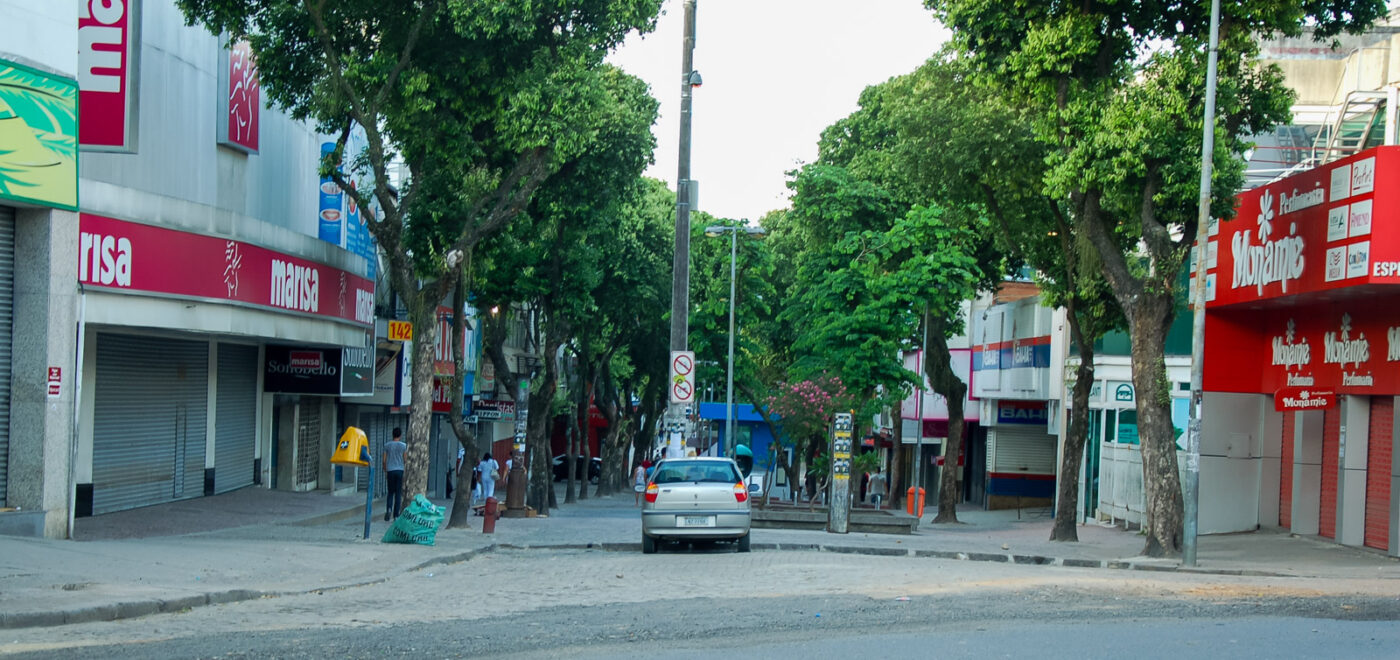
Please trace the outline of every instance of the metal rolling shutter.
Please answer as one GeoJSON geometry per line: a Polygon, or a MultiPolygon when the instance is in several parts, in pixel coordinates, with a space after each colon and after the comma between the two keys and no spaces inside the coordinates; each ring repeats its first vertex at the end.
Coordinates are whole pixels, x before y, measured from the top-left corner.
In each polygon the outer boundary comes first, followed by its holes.
{"type": "Polygon", "coordinates": [[[1023,472],[1029,474],[1055,474],[1056,443],[1054,438],[1043,431],[1033,428],[1018,428],[1011,426],[997,426],[992,428],[995,438],[993,472],[1023,472]]]}
{"type": "Polygon", "coordinates": [[[205,461],[208,375],[208,343],[155,337],[140,337],[100,333],[96,340],[97,368],[94,398],[93,459],[93,514],[98,514],[202,496],[205,461]]]}
{"type": "Polygon", "coordinates": [[[12,208],[0,207],[0,506],[6,506],[9,429],[13,300],[14,268],[14,232],[15,212],[12,208]]]}
{"type": "Polygon", "coordinates": [[[252,485],[257,421],[256,417],[258,353],[257,347],[231,344],[220,344],[218,354],[217,409],[215,424],[215,492],[220,493],[252,485]]]}
{"type": "Polygon", "coordinates": [[[320,470],[321,399],[313,397],[304,397],[298,405],[299,425],[296,449],[296,477],[295,481],[296,485],[313,484],[319,482],[320,470]]]}

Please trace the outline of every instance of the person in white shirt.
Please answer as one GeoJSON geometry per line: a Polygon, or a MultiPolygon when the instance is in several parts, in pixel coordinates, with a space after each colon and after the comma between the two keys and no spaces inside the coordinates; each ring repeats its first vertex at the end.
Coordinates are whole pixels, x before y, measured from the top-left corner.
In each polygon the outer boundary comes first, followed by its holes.
{"type": "Polygon", "coordinates": [[[481,494],[483,499],[494,497],[495,483],[500,475],[500,468],[499,464],[492,456],[489,452],[486,452],[478,465],[478,469],[480,473],[481,494]]]}

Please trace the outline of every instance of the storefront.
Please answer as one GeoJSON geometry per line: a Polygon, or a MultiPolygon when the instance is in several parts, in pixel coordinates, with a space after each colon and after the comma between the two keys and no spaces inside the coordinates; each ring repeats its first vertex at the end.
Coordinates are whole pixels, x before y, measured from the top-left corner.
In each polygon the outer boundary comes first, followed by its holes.
{"type": "Polygon", "coordinates": [[[1207,251],[1208,282],[1205,374],[1206,404],[1201,469],[1202,532],[1228,531],[1278,525],[1299,534],[1320,536],[1346,545],[1367,546],[1400,556],[1397,519],[1394,409],[1400,385],[1400,224],[1391,219],[1400,211],[1400,147],[1380,147],[1239,195],[1236,218],[1218,224],[1207,251]]]}
{"type": "Polygon", "coordinates": [[[86,213],[80,215],[77,270],[83,310],[82,389],[76,515],[92,515],[219,493],[266,481],[291,491],[331,487],[328,459],[336,421],[335,399],[364,374],[345,367],[346,346],[363,346],[373,323],[373,283],[350,272],[354,258],[328,245],[321,251],[347,262],[340,267],[237,240],[86,213]],[[270,343],[280,338],[299,342],[294,345],[270,343]]]}

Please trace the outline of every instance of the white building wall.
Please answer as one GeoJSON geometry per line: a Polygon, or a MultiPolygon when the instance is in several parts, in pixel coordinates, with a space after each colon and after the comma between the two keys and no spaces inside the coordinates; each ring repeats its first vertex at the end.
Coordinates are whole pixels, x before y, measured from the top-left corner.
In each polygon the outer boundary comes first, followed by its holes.
{"type": "Polygon", "coordinates": [[[0,0],[0,59],[6,59],[37,68],[75,78],[77,70],[78,41],[76,30],[79,0],[0,0]]]}
{"type": "Polygon", "coordinates": [[[1207,422],[1202,430],[1198,530],[1202,534],[1256,530],[1260,523],[1261,477],[1264,465],[1260,439],[1261,431],[1264,427],[1265,407],[1272,409],[1272,399],[1261,394],[1211,393],[1204,398],[1204,418],[1207,422]]]}

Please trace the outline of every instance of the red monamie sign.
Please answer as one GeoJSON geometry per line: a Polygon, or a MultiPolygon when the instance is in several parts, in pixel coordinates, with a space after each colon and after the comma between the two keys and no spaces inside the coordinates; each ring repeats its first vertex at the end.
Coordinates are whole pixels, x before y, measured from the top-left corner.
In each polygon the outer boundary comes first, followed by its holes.
{"type": "Polygon", "coordinates": [[[1381,221],[1400,210],[1400,147],[1379,147],[1238,195],[1235,218],[1220,223],[1207,252],[1217,257],[1213,268],[1207,260],[1214,286],[1207,307],[1216,308],[1371,284],[1400,284],[1400,224],[1381,221]]]}
{"type": "Polygon", "coordinates": [[[1317,410],[1336,407],[1336,393],[1332,391],[1305,387],[1284,387],[1274,393],[1275,410],[1280,412],[1293,411],[1317,410]]]}
{"type": "Polygon", "coordinates": [[[234,302],[276,310],[338,319],[366,327],[373,326],[374,282],[339,269],[239,241],[180,231],[81,213],[77,278],[85,285],[125,291],[158,293],[192,298],[234,302]]]}

